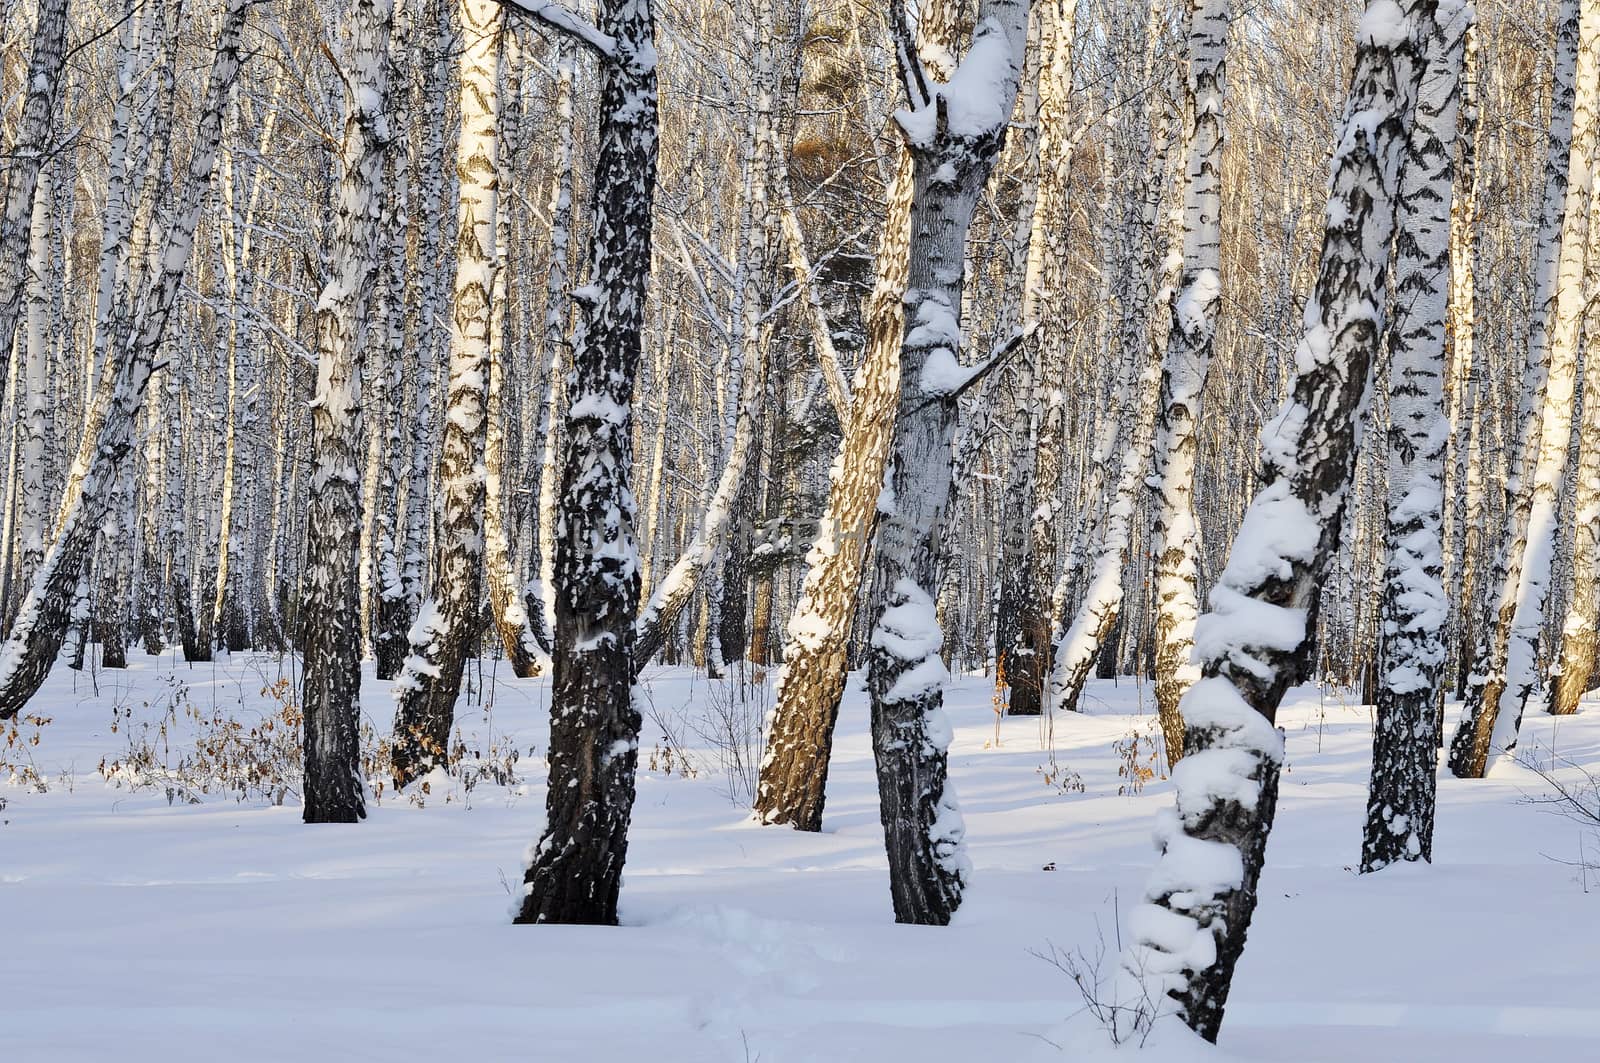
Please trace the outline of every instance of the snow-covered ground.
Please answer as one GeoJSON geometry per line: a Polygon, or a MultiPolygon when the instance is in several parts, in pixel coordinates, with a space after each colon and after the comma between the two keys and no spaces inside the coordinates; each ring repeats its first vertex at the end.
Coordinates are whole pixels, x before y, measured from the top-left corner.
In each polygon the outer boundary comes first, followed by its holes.
{"type": "MultiPolygon", "coordinates": [[[[1036,722],[994,718],[985,679],[959,679],[950,695],[953,782],[965,813],[974,879],[954,926],[903,928],[892,923],[863,693],[852,681],[839,726],[822,835],[752,825],[709,735],[717,717],[758,718],[765,705],[679,669],[647,672],[648,718],[619,928],[512,927],[509,890],[542,820],[547,686],[486,662],[472,672],[479,696],[459,713],[467,747],[522,750],[513,786],[435,778],[422,808],[386,794],[360,827],[302,826],[298,806],[204,794],[199,805],[106,783],[97,767],[149,739],[167,765],[194,751],[196,713],[257,723],[277,706],[262,690],[288,674],[288,660],[241,656],[203,667],[135,653],[128,672],[53,673],[31,711],[53,718],[32,746],[0,748],[0,760],[33,765],[46,787],[0,784],[0,945],[8,974],[0,1002],[0,1056],[7,1060],[390,1060],[413,1057],[558,1061],[946,1061],[1068,1059],[1049,1045],[1083,1000],[1069,978],[1041,955],[1116,949],[1117,919],[1137,898],[1153,858],[1148,835],[1171,784],[1153,778],[1137,796],[1119,795],[1117,741],[1155,731],[1150,691],[1131,682],[1090,684],[1083,714],[1056,722],[1058,775],[1050,782],[1036,722]],[[695,776],[664,772],[663,730],[686,747],[695,776]]],[[[1257,912],[1221,1039],[1228,1058],[1309,1063],[1600,1059],[1600,888],[1569,863],[1600,857],[1600,837],[1525,800],[1547,788],[1526,766],[1503,763],[1482,783],[1442,779],[1434,865],[1356,876],[1371,731],[1370,710],[1304,687],[1282,711],[1289,763],[1257,912]]],[[[1561,721],[1530,712],[1524,750],[1600,767],[1600,710],[1561,721]]],[[[364,710],[379,730],[391,717],[389,690],[367,676],[364,710]]]]}

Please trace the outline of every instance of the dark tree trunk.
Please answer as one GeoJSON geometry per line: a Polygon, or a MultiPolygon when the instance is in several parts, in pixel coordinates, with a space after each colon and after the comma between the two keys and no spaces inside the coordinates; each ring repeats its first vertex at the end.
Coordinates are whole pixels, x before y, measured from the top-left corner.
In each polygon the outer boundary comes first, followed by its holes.
{"type": "Polygon", "coordinates": [[[195,624],[190,592],[190,583],[186,573],[178,566],[175,570],[172,581],[171,592],[175,620],[185,662],[192,663],[209,659],[202,650],[195,624]]]}
{"type": "Polygon", "coordinates": [[[757,476],[760,461],[750,460],[732,512],[723,570],[718,639],[723,662],[729,664],[745,659],[749,635],[747,620],[750,594],[751,524],[755,509],[757,476]]]}
{"type": "Polygon", "coordinates": [[[142,569],[143,578],[139,594],[139,614],[137,620],[138,635],[147,654],[157,656],[163,651],[162,583],[160,561],[155,554],[147,550],[144,554],[142,569]]]}
{"type": "Polygon", "coordinates": [[[598,154],[593,185],[593,241],[588,297],[580,300],[569,385],[555,558],[556,622],[546,826],[526,870],[518,923],[614,924],[633,802],[641,718],[633,700],[633,646],[640,588],[631,490],[632,397],[640,359],[642,319],[651,253],[651,215],[656,174],[657,122],[654,28],[650,0],[601,0],[598,29],[614,43],[600,63],[598,154]]]}

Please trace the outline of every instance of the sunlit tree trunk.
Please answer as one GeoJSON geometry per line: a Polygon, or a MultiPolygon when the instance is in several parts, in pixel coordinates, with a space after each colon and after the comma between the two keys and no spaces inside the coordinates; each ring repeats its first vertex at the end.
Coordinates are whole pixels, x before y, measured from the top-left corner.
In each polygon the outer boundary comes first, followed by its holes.
{"type": "MultiPolygon", "coordinates": [[[[799,601],[787,625],[781,672],[760,774],[754,812],[764,822],[820,831],[832,737],[847,674],[847,650],[868,543],[887,468],[894,413],[900,398],[900,354],[905,335],[903,296],[906,290],[914,173],[909,149],[903,149],[891,183],[877,253],[877,278],[869,306],[867,350],[851,390],[849,422],[830,472],[830,488],[819,535],[806,559],[808,567],[799,601]]],[[[931,54],[945,55],[954,35],[954,13],[948,3],[934,2],[921,8],[918,29],[925,63],[931,54]]],[[[934,77],[952,72],[934,68],[934,77]]]]}
{"type": "Polygon", "coordinates": [[[1192,661],[1194,625],[1198,617],[1199,528],[1193,507],[1201,400],[1210,364],[1221,295],[1221,221],[1227,38],[1232,15],[1230,0],[1195,0],[1191,9],[1188,48],[1188,93],[1193,111],[1184,188],[1181,284],[1171,303],[1151,476],[1157,494],[1151,530],[1155,553],[1156,635],[1156,703],[1170,763],[1179,760],[1183,746],[1183,723],[1177,703],[1199,674],[1192,661]]]}
{"type": "Polygon", "coordinates": [[[395,784],[403,786],[445,760],[465,663],[479,616],[484,547],[486,402],[491,351],[490,318],[497,263],[496,249],[498,120],[502,19],[499,0],[460,0],[459,12],[464,43],[459,59],[461,122],[456,165],[460,188],[455,282],[452,305],[447,406],[439,467],[440,513],[430,591],[411,630],[409,654],[395,683],[396,711],[392,751],[395,784]]]}

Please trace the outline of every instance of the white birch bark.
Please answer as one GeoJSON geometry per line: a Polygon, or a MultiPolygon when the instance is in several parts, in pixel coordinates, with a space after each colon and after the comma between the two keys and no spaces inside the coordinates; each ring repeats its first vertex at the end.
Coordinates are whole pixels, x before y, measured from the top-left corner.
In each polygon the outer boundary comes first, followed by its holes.
{"type": "MultiPolygon", "coordinates": [[[[506,430],[508,398],[517,361],[508,327],[513,315],[509,293],[510,270],[508,265],[512,247],[511,209],[496,211],[496,251],[499,258],[491,301],[489,380],[486,401],[484,532],[485,536],[484,567],[489,603],[506,657],[518,678],[529,678],[547,670],[548,659],[530,629],[520,582],[514,577],[507,527],[506,477],[511,458],[506,430]]],[[[498,154],[497,194],[505,197],[516,181],[513,154],[518,143],[521,108],[516,101],[521,93],[523,56],[514,35],[507,36],[505,97],[511,102],[501,108],[501,147],[498,154]]]]}
{"type": "MultiPolygon", "coordinates": [[[[829,491],[819,533],[806,559],[808,568],[797,603],[787,625],[781,673],[759,776],[755,813],[765,824],[783,823],[805,831],[820,831],[831,742],[847,671],[847,650],[869,541],[888,462],[894,414],[900,395],[900,354],[904,340],[910,216],[914,189],[910,150],[903,147],[892,176],[877,251],[875,285],[867,311],[868,335],[866,352],[851,389],[851,415],[829,474],[829,491]]],[[[951,4],[935,1],[919,10],[919,51],[935,77],[954,73],[947,65],[955,17],[951,4]]]]}
{"type": "Polygon", "coordinates": [[[1571,436],[1579,338],[1587,294],[1583,286],[1597,145],[1600,137],[1600,4],[1598,0],[1566,0],[1560,22],[1566,24],[1570,14],[1576,22],[1575,58],[1571,70],[1573,98],[1562,217],[1548,317],[1541,319],[1546,366],[1527,508],[1526,533],[1515,581],[1505,639],[1503,687],[1484,686],[1483,699],[1469,701],[1451,749],[1451,768],[1458,776],[1481,777],[1494,759],[1515,749],[1523,710],[1538,681],[1538,651],[1555,552],[1559,501],[1571,436]]]}
{"type": "Polygon", "coordinates": [[[544,0],[514,0],[521,7],[590,48],[600,58],[599,147],[595,171],[589,283],[574,294],[578,310],[569,387],[556,540],[555,662],[545,827],[528,861],[517,923],[615,923],[634,794],[641,716],[634,702],[632,655],[639,586],[634,499],[629,485],[632,461],[632,402],[640,355],[650,256],[658,142],[656,51],[651,0],[602,0],[597,27],[544,0]]]}
{"type": "Polygon", "coordinates": [[[14,334],[20,313],[26,281],[29,234],[38,179],[49,142],[57,93],[60,85],[67,26],[67,0],[40,0],[33,35],[34,48],[26,76],[25,96],[11,148],[4,181],[4,213],[0,217],[0,379],[7,375],[14,334]]]}
{"type": "Polygon", "coordinates": [[[376,248],[382,205],[382,176],[388,129],[384,105],[392,0],[355,0],[352,16],[353,49],[346,77],[350,91],[342,145],[330,274],[317,303],[317,389],[311,406],[312,446],[305,564],[302,581],[302,635],[305,778],[303,819],[308,823],[355,822],[365,817],[364,786],[359,763],[361,649],[358,547],[362,504],[359,473],[362,439],[363,326],[376,274],[376,248]]]}
{"type": "Polygon", "coordinates": [[[1188,136],[1183,214],[1181,285],[1170,305],[1168,341],[1162,371],[1160,408],[1150,479],[1158,496],[1151,531],[1156,559],[1154,578],[1158,612],[1156,623],[1156,699],[1170,764],[1182,756],[1183,724],[1176,705],[1199,674],[1192,659],[1194,626],[1198,616],[1198,571],[1199,529],[1194,510],[1198,420],[1215,337],[1218,307],[1221,300],[1221,222],[1227,39],[1232,13],[1230,0],[1193,0],[1189,23],[1188,88],[1193,124],[1188,136]]]}
{"type": "Polygon", "coordinates": [[[872,733],[895,914],[898,922],[944,925],[958,906],[971,869],[963,851],[964,823],[947,779],[946,749],[952,737],[942,706],[946,668],[940,657],[944,639],[932,606],[938,587],[938,552],[950,490],[958,398],[975,369],[960,365],[963,262],[971,218],[1004,139],[1018,91],[1028,32],[1025,0],[984,0],[968,53],[944,84],[929,84],[905,32],[898,34],[901,66],[911,105],[895,115],[914,163],[904,333],[900,354],[900,394],[894,422],[892,465],[879,509],[872,581],[887,594],[875,617],[867,666],[867,685],[872,705],[872,733]]]}
{"type": "MultiPolygon", "coordinates": [[[[1381,335],[1399,163],[1420,73],[1419,42],[1430,39],[1436,6],[1433,0],[1370,0],[1358,29],[1356,62],[1335,145],[1318,280],[1307,304],[1289,399],[1261,432],[1262,486],[1246,512],[1224,571],[1195,630],[1202,675],[1179,705],[1186,725],[1185,758],[1175,769],[1176,809],[1162,812],[1155,835],[1161,856],[1131,921],[1134,942],[1122,960],[1131,984],[1118,992],[1118,1004],[1146,1000],[1176,1015],[1206,1040],[1215,1041],[1256,902],[1256,889],[1275,808],[1284,739],[1272,722],[1284,691],[1309,675],[1320,580],[1337,549],[1354,458],[1356,423],[1381,335]]],[[[1118,1027],[1131,1027],[1141,1011],[1133,1007],[1116,1012],[1118,1027]]]]}
{"type": "Polygon", "coordinates": [[[155,267],[135,307],[127,308],[133,322],[128,338],[108,360],[96,396],[85,439],[69,476],[52,541],[0,654],[0,718],[10,718],[20,711],[48,674],[70,625],[73,593],[86,566],[96,532],[112,501],[112,490],[122,464],[134,445],[134,429],[157,352],[186,270],[205,193],[210,184],[220,138],[226,93],[238,71],[240,40],[250,0],[230,0],[225,9],[195,143],[180,194],[155,261],[155,267]]]}
{"type": "Polygon", "coordinates": [[[443,443],[439,463],[440,513],[430,591],[409,634],[410,650],[395,684],[396,712],[393,743],[393,770],[397,786],[405,785],[445,759],[469,643],[478,620],[484,548],[486,405],[491,346],[490,317],[497,267],[496,234],[502,15],[499,0],[458,0],[463,45],[459,55],[461,126],[455,163],[459,181],[458,232],[450,334],[448,392],[443,443]]]}
{"type": "Polygon", "coordinates": [[[1444,393],[1447,322],[1451,297],[1451,242],[1453,168],[1463,46],[1474,13],[1468,5],[1441,6],[1434,34],[1424,42],[1425,60],[1398,188],[1392,310],[1388,333],[1389,375],[1387,562],[1379,623],[1378,676],[1372,770],[1360,868],[1366,873],[1403,859],[1431,861],[1437,762],[1436,708],[1445,653],[1444,628],[1448,607],[1444,585],[1442,537],[1446,446],[1450,435],[1444,393]]]}

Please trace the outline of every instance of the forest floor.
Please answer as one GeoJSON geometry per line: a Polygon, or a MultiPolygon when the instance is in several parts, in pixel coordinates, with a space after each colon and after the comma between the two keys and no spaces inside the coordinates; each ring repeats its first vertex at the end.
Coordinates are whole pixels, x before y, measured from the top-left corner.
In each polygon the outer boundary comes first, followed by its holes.
{"type": "MultiPolygon", "coordinates": [[[[51,721],[19,728],[0,778],[0,945],[8,975],[0,1000],[0,1054],[9,1061],[395,1060],[430,1052],[468,1060],[612,1061],[942,1061],[1083,1059],[1051,1048],[1084,999],[1050,954],[1115,957],[1117,933],[1152,864],[1152,817],[1172,799],[1159,773],[1131,795],[1116,744],[1155,732],[1150,688],[1127,680],[1091,684],[1084,714],[1056,720],[1054,769],[1030,719],[994,720],[986,679],[958,679],[950,692],[952,778],[965,813],[974,879],[950,928],[906,928],[892,923],[863,692],[854,678],[839,721],[823,834],[759,827],[746,817],[756,732],[771,690],[658,667],[646,672],[646,722],[619,928],[511,927],[510,892],[543,819],[547,686],[484,661],[459,714],[462,744],[485,755],[521,751],[508,786],[473,758],[431,779],[422,806],[386,793],[360,827],[304,827],[295,795],[274,806],[271,778],[240,783],[244,793],[186,793],[251,743],[289,768],[298,732],[276,720],[295,680],[289,659],[239,655],[203,666],[134,652],[128,671],[54,672],[30,711],[51,721]],[[112,766],[143,750],[142,786],[112,766]]],[[[1356,876],[1372,724],[1370,709],[1309,687],[1294,691],[1280,716],[1289,743],[1287,772],[1256,915],[1215,1058],[1336,1063],[1600,1059],[1600,875],[1572,865],[1600,861],[1600,834],[1535,803],[1550,787],[1524,763],[1502,763],[1481,783],[1442,778],[1434,864],[1356,876]]],[[[1600,767],[1600,704],[1563,721],[1530,710],[1522,748],[1541,765],[1600,767]]],[[[391,717],[388,685],[369,676],[362,691],[368,721],[381,731],[391,717]]],[[[1147,736],[1131,759],[1153,765],[1147,736]]]]}

